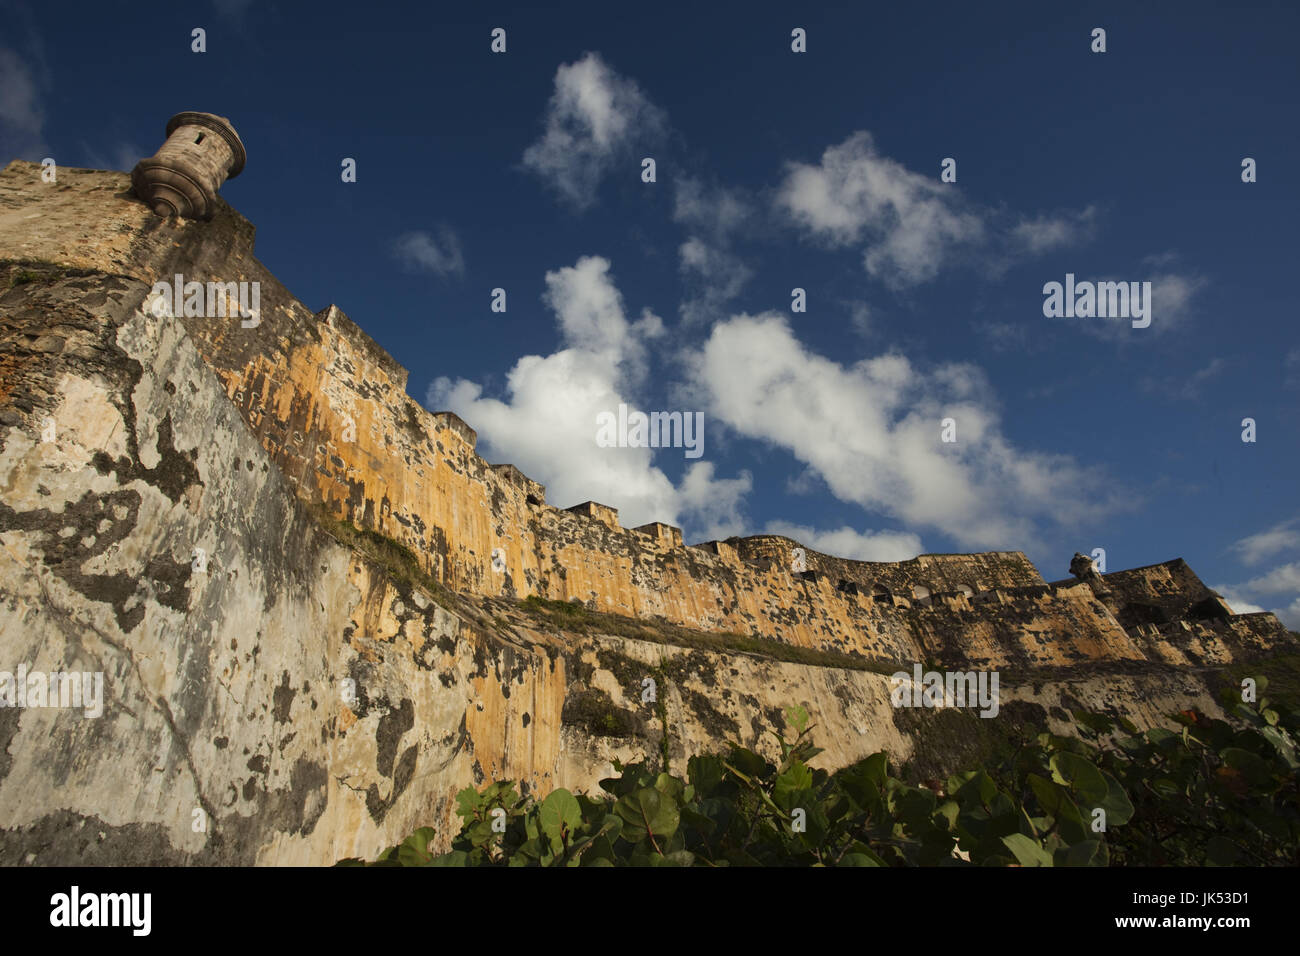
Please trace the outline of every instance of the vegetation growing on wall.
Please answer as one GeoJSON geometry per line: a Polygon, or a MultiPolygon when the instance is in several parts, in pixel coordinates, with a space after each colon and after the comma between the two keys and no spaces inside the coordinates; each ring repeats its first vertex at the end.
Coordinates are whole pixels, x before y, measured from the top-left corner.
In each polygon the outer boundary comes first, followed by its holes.
{"type": "Polygon", "coordinates": [[[870,671],[885,674],[892,674],[905,667],[899,662],[872,660],[857,655],[803,647],[772,639],[725,632],[695,630],[663,621],[655,621],[590,610],[578,602],[568,602],[529,596],[520,603],[522,608],[566,631],[579,634],[603,634],[703,650],[752,654],[775,660],[814,666],[870,671]]]}
{"type": "Polygon", "coordinates": [[[346,520],[335,517],[322,506],[314,506],[310,509],[314,518],[326,532],[345,546],[366,556],[383,569],[392,580],[426,590],[441,606],[448,607],[453,603],[447,590],[426,571],[415,553],[407,546],[376,530],[360,528],[346,520]]]}
{"type": "Polygon", "coordinates": [[[1288,707],[1261,696],[1258,703],[1241,703],[1239,690],[1225,690],[1222,699],[1231,723],[1188,711],[1170,717],[1171,725],[1140,732],[1127,720],[1075,711],[1079,737],[1040,733],[995,767],[958,773],[928,786],[912,786],[895,776],[883,751],[833,774],[808,766],[817,753],[805,710],[786,709],[794,740],[778,735],[781,758],[775,765],[738,744],[721,754],[693,756],[684,777],[648,769],[644,763],[614,766],[619,775],[602,781],[603,796],[554,791],[543,799],[522,798],[516,785],[506,780],[457,795],[462,827],[445,855],[428,852],[437,832],[423,827],[370,865],[403,866],[825,865],[830,866],[986,865],[990,866],[1300,864],[1300,797],[1296,743],[1300,717],[1288,707]]]}

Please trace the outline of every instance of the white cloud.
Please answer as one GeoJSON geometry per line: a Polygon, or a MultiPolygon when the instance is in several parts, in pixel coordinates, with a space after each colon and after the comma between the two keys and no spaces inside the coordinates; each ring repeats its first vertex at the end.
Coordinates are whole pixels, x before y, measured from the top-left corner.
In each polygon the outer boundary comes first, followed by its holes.
{"type": "MultiPolygon", "coordinates": [[[[712,463],[703,460],[689,465],[678,487],[653,463],[654,455],[682,455],[681,449],[603,448],[595,444],[597,414],[617,411],[620,402],[638,408],[627,394],[646,378],[647,345],[663,336],[662,320],[646,309],[637,321],[628,321],[622,297],[609,274],[610,262],[600,257],[583,257],[574,266],[547,273],[545,302],[556,314],[562,349],[547,356],[531,355],[520,358],[506,378],[506,401],[485,397],[479,383],[439,378],[430,385],[426,401],[431,407],[452,409],[475,427],[486,455],[499,461],[509,461],[546,486],[548,501],[562,507],[591,499],[619,509],[622,525],[630,527],[657,520],[685,526],[688,532],[727,535],[740,530],[740,507],[753,482],[747,472],[731,479],[716,479],[712,463]]],[[[713,426],[706,416],[704,454],[708,454],[708,432],[713,426]]]]}
{"type": "Polygon", "coordinates": [[[18,53],[11,49],[0,46],[0,162],[6,163],[13,158],[22,158],[38,162],[48,154],[48,147],[43,137],[44,111],[39,99],[36,80],[32,70],[18,53]]]}
{"type": "Polygon", "coordinates": [[[811,495],[825,492],[825,485],[816,469],[804,467],[795,475],[786,480],[785,487],[789,493],[797,495],[811,495]]]}
{"type": "Polygon", "coordinates": [[[438,228],[438,239],[423,231],[407,233],[395,241],[393,249],[397,258],[408,268],[444,276],[452,274],[463,275],[465,266],[459,239],[449,226],[443,225],[438,228]]]}
{"type": "Polygon", "coordinates": [[[752,475],[745,470],[735,479],[715,479],[713,462],[696,462],[686,471],[678,489],[679,505],[686,514],[694,515],[701,539],[716,540],[747,533],[741,510],[746,496],[752,489],[752,475]]]}
{"type": "Polygon", "coordinates": [[[621,380],[640,381],[644,372],[645,342],[663,335],[662,320],[646,308],[636,323],[627,321],[622,297],[609,276],[609,261],[600,257],[583,257],[577,264],[546,275],[547,289],[543,300],[556,315],[563,343],[609,366],[611,383],[621,380]]]}
{"type": "Polygon", "coordinates": [[[541,138],[525,150],[522,163],[558,191],[561,196],[581,210],[593,204],[600,181],[617,160],[624,157],[634,143],[657,137],[666,125],[665,115],[642,94],[635,82],[616,73],[596,53],[588,53],[576,62],[559,66],[555,76],[554,89],[545,118],[545,128],[541,138]]]}
{"type": "Polygon", "coordinates": [[[864,266],[870,275],[897,289],[932,280],[951,260],[981,261],[988,271],[999,272],[1015,259],[1037,255],[1089,238],[1095,229],[1096,209],[1020,218],[1012,223],[1007,213],[965,201],[955,184],[942,184],[937,175],[917,173],[879,152],[870,133],[860,130],[838,145],[827,147],[818,164],[790,162],[776,196],[776,204],[797,226],[833,246],[862,245],[864,266]]]}
{"type": "Polygon", "coordinates": [[[1266,574],[1251,580],[1242,585],[1243,590],[1251,591],[1262,594],[1274,594],[1290,592],[1300,593],[1300,562],[1293,562],[1278,567],[1266,574]]]}
{"type": "Polygon", "coordinates": [[[908,532],[874,531],[860,532],[848,526],[833,530],[819,530],[783,521],[771,521],[765,528],[766,533],[786,536],[816,551],[833,556],[865,561],[904,561],[923,553],[923,547],[919,535],[908,532]]]}
{"type": "Polygon", "coordinates": [[[1039,255],[1065,246],[1072,245],[1092,236],[1097,219],[1096,207],[1090,206],[1079,212],[1068,211],[1054,215],[1042,215],[1030,218],[1022,218],[1010,232],[1015,245],[1028,255],[1039,255]]]}
{"type": "MultiPolygon", "coordinates": [[[[1189,274],[1160,273],[1143,276],[1139,271],[1130,274],[1093,276],[1076,273],[1076,281],[1109,282],[1151,281],[1150,301],[1146,306],[1150,320],[1149,328],[1134,329],[1129,320],[1110,318],[1077,318],[1052,321],[1065,321],[1088,334],[1111,341],[1128,341],[1139,343],[1146,341],[1152,336],[1164,334],[1186,322],[1194,313],[1193,305],[1195,297],[1209,283],[1206,278],[1189,274]]],[[[1063,276],[1054,276],[1051,281],[1062,281],[1063,276]]],[[[1192,395],[1176,395],[1172,397],[1192,397],[1192,395]]]]}
{"type": "Polygon", "coordinates": [[[982,239],[985,229],[978,215],[961,208],[954,190],[934,177],[908,171],[903,165],[878,153],[869,132],[857,132],[842,144],[825,149],[820,164],[790,163],[776,201],[803,228],[835,245],[857,244],[865,239],[864,263],[869,274],[893,286],[913,285],[933,278],[954,247],[982,239]]]}
{"type": "Polygon", "coordinates": [[[1278,524],[1266,530],[1241,539],[1230,546],[1230,550],[1236,553],[1245,564],[1254,564],[1287,550],[1300,548],[1300,518],[1294,518],[1278,524]]]}
{"type": "Polygon", "coordinates": [[[1188,316],[1193,298],[1208,282],[1203,277],[1171,273],[1160,273],[1152,276],[1152,322],[1154,328],[1157,319],[1162,320],[1165,328],[1178,323],[1188,316]]]}
{"type": "Polygon", "coordinates": [[[980,369],[964,364],[941,365],[925,373],[901,355],[889,353],[845,366],[807,351],[780,314],[741,315],[718,324],[690,364],[690,386],[707,413],[744,436],[764,441],[786,450],[818,474],[837,498],[899,519],[911,526],[937,528],[967,546],[1024,549],[1034,544],[1037,521],[1076,522],[1116,508],[1118,495],[1097,473],[1068,457],[1017,450],[1002,436],[991,393],[980,369]],[[952,416],[957,424],[957,443],[941,443],[941,419],[952,416]]]}
{"type": "Polygon", "coordinates": [[[1289,605],[1285,607],[1275,609],[1274,612],[1281,621],[1290,629],[1300,631],[1300,598],[1298,598],[1289,605]]]}
{"type": "MultiPolygon", "coordinates": [[[[1300,561],[1292,561],[1281,565],[1240,585],[1216,588],[1238,614],[1268,608],[1290,629],[1300,629],[1300,561]]],[[[1243,538],[1231,547],[1248,563],[1254,563],[1264,558],[1295,547],[1297,543],[1295,528],[1300,519],[1292,519],[1260,533],[1243,538]]]]}

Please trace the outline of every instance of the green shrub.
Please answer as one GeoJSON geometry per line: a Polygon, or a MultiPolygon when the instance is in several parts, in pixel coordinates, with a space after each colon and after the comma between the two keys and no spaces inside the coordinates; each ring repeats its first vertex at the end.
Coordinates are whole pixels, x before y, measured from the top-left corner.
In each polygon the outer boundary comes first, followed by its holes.
{"type": "Polygon", "coordinates": [[[1297,793],[1297,716],[1287,707],[1262,698],[1254,706],[1241,703],[1227,690],[1222,701],[1233,723],[1186,711],[1172,718],[1178,729],[1156,728],[1141,733],[1127,720],[1075,711],[1080,737],[1040,734],[999,766],[955,774],[943,782],[915,788],[892,775],[885,752],[831,774],[807,765],[817,753],[803,708],[786,709],[795,740],[778,735],[781,757],[777,765],[736,744],[723,754],[692,756],[685,778],[649,770],[643,762],[614,766],[620,775],[600,782],[606,796],[594,797],[558,789],[541,800],[521,797],[510,781],[461,791],[457,799],[462,826],[447,854],[428,852],[437,831],[425,827],[369,865],[482,866],[745,865],[820,866],[990,865],[994,866],[1300,864],[1300,804],[1297,793]]]}

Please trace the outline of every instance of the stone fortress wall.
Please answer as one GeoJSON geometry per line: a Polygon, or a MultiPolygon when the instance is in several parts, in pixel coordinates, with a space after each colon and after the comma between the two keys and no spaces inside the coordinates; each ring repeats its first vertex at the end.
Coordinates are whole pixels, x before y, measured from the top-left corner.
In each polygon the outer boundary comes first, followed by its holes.
{"type": "Polygon", "coordinates": [[[453,590],[479,595],[576,600],[596,610],[891,660],[939,660],[988,666],[1066,664],[1098,659],[1148,659],[1211,663],[1257,653],[1287,632],[1273,616],[1229,615],[1182,560],[1111,574],[1091,583],[1077,578],[1049,584],[1021,552],[922,555],[910,561],[882,563],[840,559],[804,548],[803,572],[791,558],[799,543],[771,534],[685,545],[680,530],[660,522],[623,529],[614,509],[591,501],[563,508],[547,503],[545,488],[509,464],[491,464],[476,453],[475,431],[452,412],[428,412],[406,393],[407,371],[333,304],[315,313],[289,293],[253,255],[254,226],[219,199],[212,221],[158,220],[131,194],[126,176],[102,172],[74,187],[13,192],[37,170],[21,162],[9,165],[0,183],[25,220],[37,222],[20,253],[35,260],[77,262],[119,244],[116,268],[139,281],[260,282],[260,321],[250,329],[237,319],[177,315],[249,427],[304,501],[411,547],[434,577],[453,590]],[[504,559],[504,571],[493,570],[494,550],[504,559]],[[92,195],[97,205],[94,215],[82,215],[92,195]]]}
{"type": "Polygon", "coordinates": [[[509,465],[491,465],[474,452],[475,433],[454,415],[428,413],[405,394],[406,372],[335,307],[312,313],[253,258],[253,226],[218,200],[209,222],[155,216],[124,174],[64,168],[47,184],[38,165],[16,161],[0,172],[0,646],[4,667],[103,672],[106,698],[100,720],[66,709],[0,709],[0,864],[329,863],[348,855],[371,856],[423,825],[437,826],[445,849],[459,788],[508,777],[535,789],[594,789],[613,766],[668,747],[675,765],[730,738],[769,749],[784,706],[799,702],[817,716],[823,765],[840,768],[883,748],[902,761],[925,745],[923,724],[891,706],[887,675],[734,650],[689,648],[606,634],[555,632],[506,598],[536,594],[614,612],[895,660],[1019,668],[1100,660],[1120,665],[1003,683],[1003,711],[1065,733],[1069,708],[1117,710],[1144,726],[1186,707],[1219,713],[1197,665],[1263,656],[1291,638],[1272,614],[1232,615],[1181,561],[1048,584],[1020,552],[925,556],[899,563],[849,562],[809,550],[796,572],[789,538],[761,536],[684,547],[679,530],[658,523],[624,530],[611,509],[589,502],[565,510],[546,505],[544,489],[509,465]],[[154,281],[260,281],[260,321],[154,316],[141,308],[154,281]],[[455,596],[438,598],[333,538],[309,513],[319,507],[408,544],[455,596]],[[598,697],[624,727],[615,736],[584,720],[582,703],[598,697]],[[640,676],[661,674],[662,716],[639,700],[640,676]],[[193,547],[208,550],[207,570],[191,568],[193,547]],[[40,435],[46,415],[57,425],[55,442],[40,435]],[[492,570],[492,549],[504,552],[505,572],[492,570]],[[210,822],[206,835],[192,828],[196,810],[210,822]],[[355,698],[339,695],[342,680],[355,682],[355,698]]]}

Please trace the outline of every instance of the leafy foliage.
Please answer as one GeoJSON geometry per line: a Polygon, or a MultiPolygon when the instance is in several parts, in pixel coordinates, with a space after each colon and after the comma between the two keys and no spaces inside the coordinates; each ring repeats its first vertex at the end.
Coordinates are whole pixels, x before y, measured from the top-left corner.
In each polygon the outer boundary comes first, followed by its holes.
{"type": "MultiPolygon", "coordinates": [[[[1173,716],[1177,730],[1158,728],[1120,739],[1099,753],[1098,767],[1118,778],[1129,789],[1139,826],[1122,828],[1111,837],[1117,862],[1132,865],[1300,865],[1300,757],[1297,753],[1300,718],[1289,706],[1262,696],[1269,682],[1260,676],[1258,703],[1245,704],[1231,687],[1220,694],[1223,708],[1233,721],[1214,720],[1191,710],[1173,716]]],[[[1110,731],[1105,718],[1098,718],[1093,732],[1100,736],[1110,731]]]]}
{"type": "Polygon", "coordinates": [[[1296,742],[1300,720],[1287,706],[1262,698],[1254,705],[1241,704],[1228,690],[1223,699],[1232,723],[1188,711],[1173,718],[1178,730],[1157,727],[1141,733],[1127,720],[1075,711],[1079,737],[1040,733],[995,768],[966,771],[917,788],[893,776],[883,751],[833,774],[808,766],[817,753],[803,707],[786,709],[793,740],[780,735],[778,764],[735,744],[726,753],[691,757],[685,778],[651,770],[643,762],[614,766],[620,775],[600,782],[606,798],[556,790],[540,801],[522,798],[507,781],[457,795],[462,827],[447,854],[429,854],[433,831],[424,827],[370,865],[717,866],[831,866],[977,865],[1010,866],[1300,864],[1300,807],[1296,742]]]}

